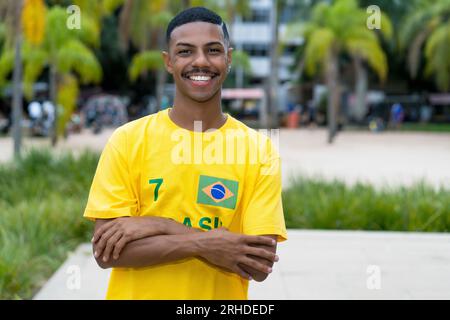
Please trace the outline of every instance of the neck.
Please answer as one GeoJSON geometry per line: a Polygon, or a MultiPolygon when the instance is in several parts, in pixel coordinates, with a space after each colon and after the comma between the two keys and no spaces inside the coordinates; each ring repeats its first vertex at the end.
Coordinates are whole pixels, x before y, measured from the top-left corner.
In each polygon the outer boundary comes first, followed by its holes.
{"type": "Polygon", "coordinates": [[[194,121],[201,121],[202,131],[205,131],[209,129],[218,129],[226,122],[227,116],[222,113],[221,102],[221,91],[219,90],[210,100],[203,102],[196,101],[184,96],[177,90],[174,99],[174,105],[169,114],[170,119],[179,126],[190,131],[194,131],[194,121]]]}

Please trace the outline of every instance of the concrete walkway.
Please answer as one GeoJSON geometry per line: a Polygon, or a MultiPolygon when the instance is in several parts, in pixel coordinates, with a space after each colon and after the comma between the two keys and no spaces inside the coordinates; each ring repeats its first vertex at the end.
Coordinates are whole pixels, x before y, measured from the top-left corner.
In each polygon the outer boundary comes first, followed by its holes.
{"type": "MultiPolygon", "coordinates": [[[[332,231],[288,230],[289,241],[280,244],[278,251],[281,260],[274,266],[274,271],[264,283],[250,282],[249,299],[450,299],[450,234],[382,232],[332,231]]],[[[100,269],[96,264],[91,252],[90,244],[82,244],[67,260],[33,299],[103,299],[106,291],[109,271],[100,269]]]]}

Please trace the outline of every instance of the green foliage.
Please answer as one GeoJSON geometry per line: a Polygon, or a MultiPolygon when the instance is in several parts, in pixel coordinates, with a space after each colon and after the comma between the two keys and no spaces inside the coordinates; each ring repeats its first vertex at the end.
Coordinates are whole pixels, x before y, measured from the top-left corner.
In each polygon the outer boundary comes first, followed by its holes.
{"type": "Polygon", "coordinates": [[[13,68],[14,62],[14,51],[12,50],[3,50],[3,52],[1,52],[0,59],[0,87],[4,86],[6,81],[6,77],[10,74],[13,68]]]}
{"type": "Polygon", "coordinates": [[[24,94],[27,99],[31,100],[33,96],[33,85],[37,80],[43,71],[46,64],[48,60],[48,52],[39,47],[36,47],[25,43],[22,51],[22,55],[24,62],[24,73],[23,77],[24,87],[24,94]]]}
{"type": "Polygon", "coordinates": [[[0,165],[0,299],[27,299],[32,298],[36,291],[60,265],[67,257],[71,250],[75,249],[79,243],[88,241],[92,233],[92,225],[83,219],[82,216],[92,178],[94,174],[98,159],[98,155],[86,151],[76,158],[68,153],[58,157],[54,156],[48,151],[39,151],[33,150],[28,153],[19,162],[0,165]]]}
{"type": "Polygon", "coordinates": [[[450,88],[450,47],[449,43],[450,39],[450,0],[431,1],[429,0],[419,0],[406,15],[399,32],[399,45],[402,52],[406,52],[408,56],[408,61],[409,73],[414,78],[418,76],[422,54],[424,55],[426,62],[424,69],[425,75],[430,76],[434,75],[435,81],[439,89],[447,92],[450,88]]]}
{"type": "Polygon", "coordinates": [[[61,46],[57,53],[58,71],[63,74],[68,74],[72,71],[74,71],[80,76],[81,82],[85,84],[93,82],[95,83],[99,82],[102,76],[102,70],[100,65],[92,51],[80,41],[76,39],[72,39],[65,42],[64,46],[61,46]]]}
{"type": "Polygon", "coordinates": [[[250,57],[245,51],[241,50],[234,50],[232,54],[232,66],[235,67],[241,67],[244,71],[246,73],[250,73],[251,71],[250,57]]]}
{"type": "Polygon", "coordinates": [[[440,25],[429,37],[425,47],[425,55],[427,62],[425,69],[425,74],[428,76],[435,74],[436,83],[440,89],[447,92],[450,88],[450,20],[445,24],[440,25]]]}
{"type": "Polygon", "coordinates": [[[131,63],[129,69],[129,76],[132,81],[136,81],[140,74],[150,70],[158,70],[164,68],[164,62],[160,51],[156,50],[149,50],[151,51],[146,51],[138,53],[134,55],[131,63]]]}
{"type": "MultiPolygon", "coordinates": [[[[367,62],[369,66],[373,69],[381,80],[385,80],[388,70],[387,58],[381,46],[377,35],[374,31],[367,28],[367,15],[366,11],[358,7],[357,1],[353,0],[338,0],[330,4],[323,2],[317,3],[312,10],[311,18],[308,22],[303,24],[297,22],[289,26],[286,37],[304,36],[306,40],[306,47],[304,51],[304,56],[306,71],[310,76],[320,71],[324,72],[329,61],[331,53],[338,54],[347,53],[354,57],[358,56],[367,62]]],[[[392,38],[392,26],[388,17],[382,12],[381,26],[382,34],[388,39],[392,38]]]]}
{"type": "MultiPolygon", "coordinates": [[[[62,79],[57,85],[58,92],[57,95],[63,94],[64,98],[57,97],[57,101],[62,104],[63,116],[58,121],[58,132],[62,134],[65,123],[70,117],[70,113],[74,108],[78,93],[78,80],[73,76],[77,74],[82,84],[97,83],[102,79],[102,69],[94,53],[87,45],[97,46],[99,42],[99,36],[100,30],[95,20],[92,19],[92,15],[86,14],[81,20],[81,29],[68,29],[66,25],[68,16],[66,10],[58,6],[54,6],[48,12],[46,16],[46,26],[44,40],[41,46],[34,46],[26,42],[24,44],[22,53],[24,65],[24,92],[26,97],[30,100],[33,96],[33,85],[41,75],[47,66],[54,65],[58,75],[57,79],[62,79]]],[[[3,76],[0,72],[0,85],[3,76]]],[[[5,65],[11,61],[5,59],[5,65]]]]}
{"type": "Polygon", "coordinates": [[[379,190],[369,185],[360,183],[350,188],[340,181],[329,182],[315,178],[298,178],[293,185],[283,193],[283,204],[287,226],[289,228],[322,229],[372,230],[387,231],[415,231],[446,232],[450,231],[450,191],[443,189],[436,190],[423,183],[419,183],[411,187],[383,188],[379,190]]]}
{"type": "Polygon", "coordinates": [[[69,74],[65,74],[61,80],[59,85],[58,96],[58,105],[64,106],[62,114],[59,117],[57,126],[58,134],[61,135],[64,133],[66,122],[67,124],[76,108],[76,102],[79,92],[78,86],[77,79],[69,74]]]}

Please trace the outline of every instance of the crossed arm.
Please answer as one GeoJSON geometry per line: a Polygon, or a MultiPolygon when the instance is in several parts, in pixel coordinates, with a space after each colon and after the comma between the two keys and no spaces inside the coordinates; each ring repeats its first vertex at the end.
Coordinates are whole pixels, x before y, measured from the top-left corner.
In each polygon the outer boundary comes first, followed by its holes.
{"type": "Polygon", "coordinates": [[[274,262],[278,261],[276,254],[276,235],[251,236],[233,233],[224,228],[220,228],[205,232],[195,228],[191,228],[170,219],[159,217],[125,217],[113,219],[96,219],[94,235],[92,239],[94,255],[99,266],[103,268],[120,267],[144,267],[161,264],[194,257],[202,260],[216,267],[229,272],[233,272],[244,278],[263,282],[271,271],[274,262]]]}

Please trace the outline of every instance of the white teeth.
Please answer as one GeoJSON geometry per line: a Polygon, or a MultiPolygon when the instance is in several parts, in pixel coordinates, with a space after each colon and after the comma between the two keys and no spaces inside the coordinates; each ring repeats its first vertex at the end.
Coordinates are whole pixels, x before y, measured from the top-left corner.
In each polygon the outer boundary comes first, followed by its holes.
{"type": "Polygon", "coordinates": [[[208,81],[212,78],[209,76],[191,76],[189,77],[191,80],[198,81],[208,81]]]}

